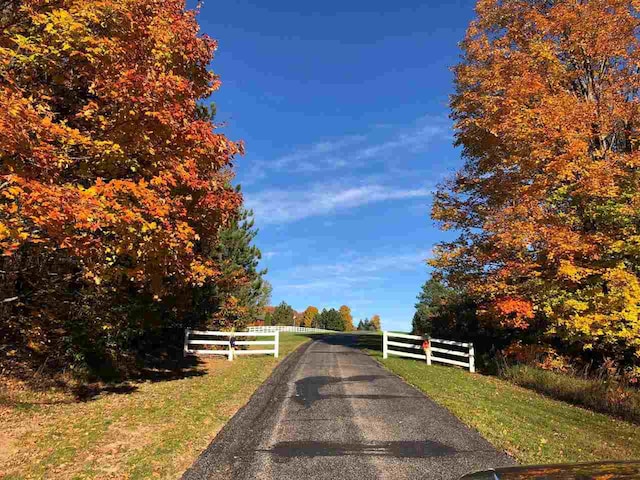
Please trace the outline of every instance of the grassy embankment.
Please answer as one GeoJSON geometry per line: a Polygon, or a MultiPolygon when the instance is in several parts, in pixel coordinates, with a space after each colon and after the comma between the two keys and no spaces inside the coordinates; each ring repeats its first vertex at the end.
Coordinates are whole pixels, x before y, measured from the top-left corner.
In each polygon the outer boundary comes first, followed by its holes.
{"type": "MultiPolygon", "coordinates": [[[[257,387],[266,379],[278,362],[273,357],[255,356],[229,362],[222,358],[205,358],[195,367],[170,380],[133,383],[111,389],[112,393],[103,393],[91,401],[79,402],[65,394],[52,392],[38,393],[24,391],[19,394],[0,396],[0,479],[47,478],[131,478],[177,478],[195,459],[236,411],[245,404],[257,387]]],[[[308,338],[301,335],[281,334],[280,360],[308,338]]]]}
{"type": "Polygon", "coordinates": [[[461,369],[442,366],[428,366],[420,361],[395,357],[383,361],[380,349],[381,338],[367,337],[364,347],[386,367],[425,393],[436,402],[444,406],[468,425],[476,429],[496,447],[507,452],[521,463],[548,463],[590,461],[609,459],[640,459],[640,426],[556,400],[547,397],[499,378],[469,373],[461,369]]]}
{"type": "Polygon", "coordinates": [[[590,376],[580,376],[568,373],[561,373],[525,365],[514,365],[503,368],[501,376],[510,382],[543,394],[552,398],[588,408],[588,409],[614,416],[640,425],[640,390],[634,387],[626,385],[617,378],[590,376]]]}

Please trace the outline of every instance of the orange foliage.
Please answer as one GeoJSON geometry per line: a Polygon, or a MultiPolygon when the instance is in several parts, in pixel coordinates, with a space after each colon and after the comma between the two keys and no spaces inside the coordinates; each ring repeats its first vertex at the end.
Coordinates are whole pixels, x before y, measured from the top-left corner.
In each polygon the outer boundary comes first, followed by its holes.
{"type": "Polygon", "coordinates": [[[149,288],[160,298],[168,291],[167,285],[200,285],[219,274],[219,267],[202,253],[204,248],[215,240],[218,230],[234,216],[243,198],[230,185],[232,159],[243,147],[219,134],[198,104],[220,85],[216,76],[207,70],[216,46],[214,40],[198,35],[194,12],[185,11],[183,0],[124,1],[86,0],[61,1],[25,0],[5,14],[0,46],[0,249],[6,257],[30,244],[49,251],[63,251],[80,262],[85,280],[95,284],[126,281],[149,288]]]}
{"type": "Polygon", "coordinates": [[[638,3],[630,0],[553,1],[478,0],[476,19],[471,23],[463,44],[463,60],[455,67],[456,91],[451,103],[457,141],[467,162],[458,174],[437,191],[432,214],[445,229],[455,228],[462,233],[456,241],[439,245],[432,263],[452,286],[462,289],[481,304],[493,304],[497,323],[526,329],[533,310],[549,321],[547,333],[561,336],[564,340],[605,352],[614,347],[621,357],[630,353],[640,356],[640,287],[638,271],[640,260],[640,77],[637,66],[640,62],[638,3]]]}
{"type": "Polygon", "coordinates": [[[506,327],[520,329],[525,329],[529,327],[529,320],[534,318],[533,306],[530,301],[518,298],[508,297],[503,297],[494,301],[491,309],[501,321],[501,326],[506,327]]]}
{"type": "Polygon", "coordinates": [[[344,325],[343,327],[343,331],[350,332],[354,331],[353,318],[350,307],[344,305],[339,308],[339,312],[343,320],[344,325]]]}
{"type": "Polygon", "coordinates": [[[301,326],[309,328],[313,327],[314,318],[315,319],[319,312],[317,307],[313,306],[308,306],[302,314],[301,320],[301,326]]]}

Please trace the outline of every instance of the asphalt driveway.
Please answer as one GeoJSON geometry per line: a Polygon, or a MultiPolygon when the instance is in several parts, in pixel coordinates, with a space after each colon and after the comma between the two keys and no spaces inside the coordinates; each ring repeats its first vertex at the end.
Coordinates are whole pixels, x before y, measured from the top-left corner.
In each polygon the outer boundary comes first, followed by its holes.
{"type": "Polygon", "coordinates": [[[514,464],[510,458],[496,450],[475,431],[465,426],[454,416],[393,374],[385,370],[372,358],[353,347],[354,336],[336,335],[313,341],[286,358],[254,395],[248,404],[235,415],[184,476],[184,480],[207,479],[361,479],[374,478],[413,479],[454,479],[473,470],[514,464]]]}

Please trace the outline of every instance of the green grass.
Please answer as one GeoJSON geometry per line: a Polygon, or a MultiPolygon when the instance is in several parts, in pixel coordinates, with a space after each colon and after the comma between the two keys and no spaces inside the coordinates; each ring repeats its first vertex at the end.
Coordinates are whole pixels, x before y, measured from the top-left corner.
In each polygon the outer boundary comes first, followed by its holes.
{"type": "MultiPolygon", "coordinates": [[[[498,378],[469,373],[460,369],[440,366],[428,366],[423,362],[395,357],[383,361],[378,351],[369,350],[387,368],[400,376],[449,410],[466,424],[476,429],[496,447],[507,452],[521,463],[547,463],[593,461],[608,459],[631,459],[640,458],[640,427],[614,418],[551,399],[498,378]]],[[[362,346],[371,348],[371,344],[362,346]]]]}
{"type": "MultiPolygon", "coordinates": [[[[248,399],[258,386],[266,379],[278,362],[272,356],[240,357],[232,363],[222,358],[206,359],[187,377],[169,381],[132,383],[132,392],[120,394],[103,394],[93,401],[77,402],[56,394],[33,394],[30,399],[23,393],[19,401],[12,403],[6,400],[0,404],[0,477],[8,479],[53,478],[85,479],[96,478],[177,478],[210,442],[219,430],[248,399]]],[[[309,338],[301,335],[281,334],[280,360],[309,338]]]]}

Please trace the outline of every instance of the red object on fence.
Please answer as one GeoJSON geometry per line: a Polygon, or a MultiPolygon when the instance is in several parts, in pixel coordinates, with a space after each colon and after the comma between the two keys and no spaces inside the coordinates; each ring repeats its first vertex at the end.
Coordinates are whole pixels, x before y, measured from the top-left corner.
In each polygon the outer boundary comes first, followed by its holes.
{"type": "Polygon", "coordinates": [[[428,350],[430,347],[430,341],[428,340],[424,340],[422,344],[422,349],[424,350],[428,350]]]}

